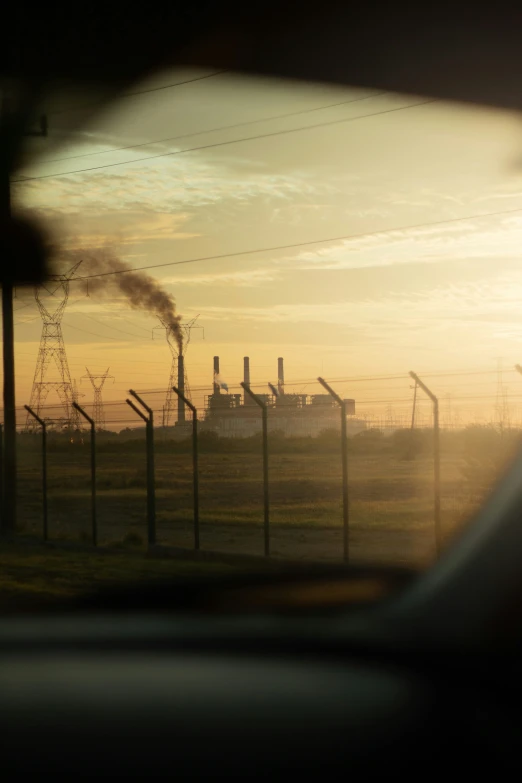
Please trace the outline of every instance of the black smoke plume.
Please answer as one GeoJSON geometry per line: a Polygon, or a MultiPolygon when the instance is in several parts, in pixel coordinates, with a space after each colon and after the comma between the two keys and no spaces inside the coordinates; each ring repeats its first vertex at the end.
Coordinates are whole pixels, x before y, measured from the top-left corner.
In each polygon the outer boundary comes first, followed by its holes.
{"type": "Polygon", "coordinates": [[[134,271],[130,265],[118,257],[112,250],[102,249],[77,249],[60,254],[62,263],[77,263],[80,259],[82,263],[77,272],[77,277],[85,279],[86,290],[90,293],[102,294],[119,293],[125,297],[131,308],[147,312],[159,318],[166,327],[170,327],[181,350],[182,344],[182,332],[180,326],[181,317],[176,313],[176,305],[174,297],[163,289],[159,281],[143,271],[134,271]]]}

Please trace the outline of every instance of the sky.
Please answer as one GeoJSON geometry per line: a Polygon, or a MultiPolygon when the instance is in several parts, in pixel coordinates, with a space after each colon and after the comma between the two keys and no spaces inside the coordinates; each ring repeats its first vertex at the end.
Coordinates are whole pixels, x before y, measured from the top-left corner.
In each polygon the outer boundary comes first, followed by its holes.
{"type": "MultiPolygon", "coordinates": [[[[512,369],[522,358],[522,123],[514,113],[429,100],[425,97],[246,77],[224,73],[181,84],[211,72],[179,71],[159,74],[64,140],[57,131],[65,115],[75,116],[87,96],[69,96],[60,115],[49,115],[50,139],[27,141],[39,155],[13,175],[13,209],[32,211],[43,221],[57,246],[67,250],[107,248],[135,267],[159,265],[149,271],[175,299],[184,322],[199,316],[187,353],[187,370],[193,398],[201,406],[212,380],[212,356],[221,356],[221,375],[232,389],[242,380],[242,356],[251,357],[252,381],[260,391],[277,379],[277,357],[284,356],[287,388],[304,393],[318,391],[313,379],[320,375],[335,382],[343,396],[356,398],[359,412],[407,415],[411,393],[410,369],[422,374],[444,401],[446,415],[488,421],[494,414],[500,382],[510,404],[512,418],[522,418],[522,379],[512,369]]],[[[71,372],[88,400],[93,395],[82,375],[109,370],[114,379],[103,389],[106,401],[124,399],[127,389],[164,390],[168,383],[171,356],[163,333],[153,315],[130,309],[126,301],[112,293],[87,295],[85,284],[73,281],[62,324],[71,372]]],[[[17,397],[20,404],[29,400],[42,325],[31,291],[19,291],[15,302],[17,397]]],[[[87,264],[77,274],[89,275],[87,264]]]]}

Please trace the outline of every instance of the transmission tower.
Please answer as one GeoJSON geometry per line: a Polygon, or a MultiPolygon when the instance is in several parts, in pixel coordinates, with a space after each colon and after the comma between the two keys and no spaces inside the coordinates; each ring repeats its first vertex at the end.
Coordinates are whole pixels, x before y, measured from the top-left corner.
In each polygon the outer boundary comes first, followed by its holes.
{"type": "Polygon", "coordinates": [[[81,380],[88,378],[93,386],[94,392],[93,419],[95,423],[96,430],[100,431],[105,429],[105,415],[102,398],[102,390],[106,380],[110,378],[114,381],[114,376],[109,375],[109,368],[102,374],[92,374],[86,366],[86,375],[82,376],[81,380]]]}
{"type": "MultiPolygon", "coordinates": [[[[64,274],[51,276],[46,284],[35,288],[35,298],[43,323],[42,331],[30,401],[30,406],[39,416],[51,389],[55,391],[63,408],[61,423],[64,427],[75,430],[80,428],[79,414],[71,404],[77,399],[76,389],[71,379],[62,332],[61,322],[68,299],[70,282],[81,263],[81,261],[64,274]],[[58,303],[53,312],[40,298],[43,288],[58,303]],[[58,380],[47,380],[51,361],[55,364],[58,374],[58,380]]],[[[36,426],[33,418],[28,415],[26,422],[26,429],[31,430],[36,426]]]]}
{"type": "Polygon", "coordinates": [[[177,410],[177,422],[182,424],[185,420],[185,405],[171,389],[175,386],[190,400],[191,398],[184,358],[191,338],[191,329],[204,329],[200,326],[195,326],[199,315],[189,321],[180,325],[183,337],[182,346],[180,350],[176,334],[168,324],[162,321],[162,326],[165,330],[167,341],[171,351],[172,357],[171,369],[163,412],[163,426],[167,427],[172,424],[174,411],[177,410]]]}

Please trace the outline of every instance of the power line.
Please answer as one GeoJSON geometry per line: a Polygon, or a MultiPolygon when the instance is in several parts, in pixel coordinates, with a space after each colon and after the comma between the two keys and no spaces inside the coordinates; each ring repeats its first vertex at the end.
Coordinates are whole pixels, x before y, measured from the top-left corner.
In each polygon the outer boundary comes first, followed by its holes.
{"type": "Polygon", "coordinates": [[[478,371],[466,371],[460,372],[460,371],[444,373],[444,372],[433,373],[427,372],[421,373],[425,377],[450,377],[465,376],[476,375],[493,374],[497,374],[498,370],[482,370],[478,371]]]}
{"type": "MultiPolygon", "coordinates": [[[[102,337],[105,339],[114,340],[120,342],[119,338],[116,338],[105,335],[101,335],[93,333],[64,321],[63,323],[70,327],[79,331],[83,331],[94,336],[102,337]]],[[[145,340],[146,338],[141,335],[136,335],[136,334],[127,332],[118,328],[119,327],[108,326],[108,328],[118,331],[128,336],[134,337],[139,340],[145,340]]],[[[84,313],[77,313],[80,315],[89,318],[100,325],[106,328],[106,325],[99,321],[84,313]]],[[[17,326],[37,320],[40,316],[38,315],[33,318],[28,319],[24,321],[15,323],[17,326]]]]}
{"type": "Polygon", "coordinates": [[[104,339],[116,341],[120,343],[122,342],[120,338],[116,338],[105,335],[101,335],[84,329],[73,325],[68,322],[63,321],[68,327],[84,333],[104,339]]]}
{"type": "Polygon", "coordinates": [[[17,322],[14,323],[15,326],[24,325],[22,324],[30,323],[40,318],[40,315],[38,315],[31,318],[27,319],[23,321],[17,322]]]}
{"type": "MultiPolygon", "coordinates": [[[[126,335],[131,336],[137,339],[141,340],[145,339],[143,335],[138,335],[122,330],[117,327],[108,325],[100,321],[85,313],[77,313],[77,314],[88,318],[99,325],[114,330],[118,331],[126,335]]],[[[149,339],[153,339],[150,336],[150,329],[149,332],[149,339]]]]}
{"type": "MultiPolygon", "coordinates": [[[[127,332],[116,327],[105,324],[86,313],[76,311],[76,315],[77,314],[88,318],[98,324],[105,327],[106,326],[111,329],[119,331],[130,336],[135,337],[139,339],[144,339],[143,335],[136,335],[136,334],[127,332]]],[[[121,315],[118,315],[117,318],[125,321],[130,324],[136,328],[139,328],[147,332],[150,338],[151,333],[151,329],[142,326],[128,319],[121,315]]],[[[83,297],[80,297],[72,303],[74,305],[81,301],[84,301],[83,297]]],[[[70,310],[71,314],[75,312],[70,310]]]]}
{"type": "Polygon", "coordinates": [[[276,131],[238,139],[201,145],[195,147],[163,153],[142,158],[138,158],[128,161],[123,161],[55,174],[42,175],[15,180],[11,180],[12,184],[68,176],[78,173],[82,173],[125,165],[167,157],[176,156],[190,152],[201,151],[213,148],[228,146],[241,143],[316,129],[365,119],[377,116],[406,110],[437,102],[437,99],[429,99],[409,105],[383,110],[365,115],[329,121],[296,128],[276,131]]]}
{"type": "MultiPolygon", "coordinates": [[[[343,378],[328,378],[333,383],[352,383],[378,381],[385,381],[400,380],[406,382],[410,382],[409,373],[405,372],[400,375],[363,376],[343,378]]],[[[453,376],[467,376],[474,375],[495,374],[497,370],[485,370],[481,371],[467,371],[455,373],[446,373],[434,371],[430,373],[422,373],[423,377],[435,378],[453,376]]],[[[284,382],[287,387],[303,384],[309,385],[317,382],[317,378],[295,379],[290,378],[284,382]]],[[[203,385],[191,385],[192,391],[211,391],[213,387],[211,382],[203,385]]],[[[149,394],[163,394],[165,389],[142,389],[141,392],[149,394]]],[[[267,381],[251,382],[251,388],[263,388],[267,386],[267,381]]],[[[401,391],[401,388],[395,388],[391,386],[379,387],[379,391],[401,391]]],[[[229,389],[240,389],[240,385],[235,383],[229,383],[229,389]]],[[[371,386],[363,389],[359,388],[358,391],[372,391],[371,386]]],[[[290,395],[294,392],[288,392],[290,395]]]]}
{"type": "Polygon", "coordinates": [[[236,123],[190,133],[182,134],[172,137],[130,145],[93,152],[45,160],[45,164],[88,157],[144,147],[164,143],[170,142],[185,138],[189,138],[210,133],[233,129],[286,118],[315,112],[367,100],[387,94],[386,92],[380,92],[372,95],[362,97],[329,104],[318,107],[276,115],[260,119],[236,123]]]}
{"type": "MultiPolygon", "coordinates": [[[[452,372],[436,371],[419,371],[419,375],[428,378],[459,377],[462,376],[470,376],[492,374],[496,374],[498,370],[471,370],[469,371],[456,371],[452,372]]],[[[358,377],[336,378],[329,378],[329,381],[340,383],[366,381],[389,380],[409,380],[408,372],[402,375],[393,375],[371,376],[358,377]]],[[[293,383],[308,382],[312,382],[317,379],[301,379],[303,380],[292,381],[293,383]]]]}
{"type": "MultiPolygon", "coordinates": [[[[398,380],[408,380],[408,372],[401,375],[387,375],[370,377],[350,378],[328,378],[329,382],[336,383],[341,383],[365,381],[398,380]]],[[[312,378],[286,379],[285,384],[286,387],[294,385],[304,384],[309,385],[313,383],[317,383],[317,376],[312,378]]],[[[263,388],[267,386],[267,381],[259,381],[250,383],[251,388],[263,388]]],[[[230,389],[240,389],[240,383],[228,383],[230,389]]],[[[212,388],[212,384],[208,384],[208,388],[212,388]]],[[[194,389],[197,388],[193,386],[190,388],[194,389]]]]}
{"type": "MultiPolygon", "coordinates": [[[[165,362],[160,360],[156,361],[132,359],[123,359],[122,361],[125,366],[129,364],[140,364],[157,365],[165,368],[165,362]]],[[[79,364],[74,366],[80,366],[84,367],[85,360],[96,361],[101,357],[87,356],[77,356],[75,355],[69,358],[78,360],[79,364]]],[[[26,357],[32,357],[34,360],[35,354],[32,352],[25,352],[16,350],[17,357],[23,356],[26,357]]],[[[206,367],[208,364],[198,363],[191,366],[206,367]]],[[[27,361],[27,364],[33,365],[33,362],[27,361]]],[[[82,329],[78,329],[81,331],[86,331],[82,329]]],[[[111,339],[118,339],[116,338],[108,338],[111,339]]],[[[113,366],[112,361],[110,366],[113,366]]],[[[72,327],[75,328],[79,327],[72,327]]]]}
{"type": "MultiPolygon", "coordinates": [[[[119,367],[124,366],[126,367],[129,364],[137,364],[141,365],[145,364],[149,365],[153,365],[164,368],[166,366],[166,362],[158,361],[152,361],[132,359],[123,360],[123,365],[111,363],[111,366],[119,367]]],[[[73,366],[83,367],[86,360],[94,361],[99,361],[100,356],[95,357],[91,356],[73,356],[72,359],[77,360],[78,361],[70,364],[73,366]]],[[[18,357],[23,356],[32,357],[33,361],[25,360],[19,360],[18,363],[21,364],[25,362],[28,365],[34,367],[34,362],[35,354],[31,353],[25,353],[16,351],[18,357]]],[[[109,338],[113,340],[118,338],[109,338]]],[[[209,384],[209,388],[211,388],[211,384],[209,384]]],[[[164,393],[164,388],[161,393],[164,393]]],[[[80,329],[80,331],[86,331],[81,329],[80,329]]]]}
{"type": "MultiPolygon", "coordinates": [[[[208,79],[229,72],[228,70],[222,70],[211,73],[179,82],[171,83],[153,88],[149,88],[129,93],[124,93],[117,97],[123,98],[155,92],[167,89],[174,88],[184,85],[208,79]]],[[[102,104],[106,102],[103,98],[94,102],[76,107],[68,107],[64,109],[51,112],[48,113],[48,116],[57,116],[69,112],[80,111],[86,108],[102,104]]]]}
{"type": "MultiPolygon", "coordinates": [[[[460,395],[452,395],[452,402],[457,402],[460,400],[475,400],[482,399],[493,400],[497,400],[497,394],[469,395],[460,395]]],[[[505,396],[509,399],[521,399],[521,393],[516,394],[508,394],[505,396]]]]}
{"type": "Polygon", "coordinates": [[[276,246],[269,246],[261,248],[251,249],[189,259],[159,264],[146,265],[146,266],[100,273],[73,278],[72,282],[113,275],[141,271],[214,260],[220,260],[259,253],[286,250],[335,242],[376,237],[396,232],[400,232],[435,226],[447,225],[470,220],[507,215],[522,212],[522,207],[512,209],[483,213],[477,213],[461,217],[393,227],[372,232],[344,235],[276,246]]]}
{"type": "MultiPolygon", "coordinates": [[[[442,370],[419,370],[419,374],[424,377],[437,378],[485,375],[497,375],[497,369],[465,369],[457,371],[446,372],[442,370]]],[[[409,380],[408,371],[401,374],[394,373],[371,376],[331,377],[327,379],[333,383],[341,383],[375,381],[409,380]]],[[[146,364],[164,367],[166,363],[160,360],[156,361],[136,359],[124,359],[122,364],[146,364]]],[[[317,382],[317,376],[307,378],[290,378],[286,380],[286,386],[305,383],[309,384],[317,382]]],[[[100,357],[88,356],[74,356],[70,359],[77,359],[80,364],[76,365],[81,367],[86,360],[96,361],[100,357]]],[[[195,390],[213,389],[212,381],[200,386],[191,386],[195,390]]],[[[34,357],[34,352],[17,351],[17,356],[34,357]]],[[[147,393],[164,393],[164,388],[141,390],[147,393]]],[[[197,367],[207,367],[207,363],[198,362],[190,366],[197,367]]],[[[256,388],[267,384],[263,381],[251,385],[256,388]]],[[[239,384],[230,384],[231,388],[239,387],[239,384]]],[[[266,368],[272,365],[255,365],[266,368]]],[[[78,327],[73,327],[83,331],[87,331],[78,327]]]]}
{"type": "Polygon", "coordinates": [[[119,314],[118,318],[127,322],[134,326],[135,328],[139,328],[145,331],[149,334],[151,333],[151,329],[142,326],[133,321],[130,320],[120,315],[119,314]]]}
{"type": "MultiPolygon", "coordinates": [[[[364,399],[356,401],[358,405],[381,404],[388,404],[411,403],[411,397],[392,397],[394,398],[372,399],[364,399]]],[[[491,395],[461,395],[457,397],[452,397],[452,402],[458,402],[462,400],[486,400],[495,401],[496,395],[491,395]]],[[[125,410],[125,401],[123,400],[110,400],[103,404],[113,407],[116,406],[122,406],[125,410]]],[[[48,409],[61,407],[61,403],[57,402],[40,407],[43,409],[48,409]]],[[[520,400],[522,394],[508,395],[508,399],[520,400]]],[[[139,393],[143,395],[154,393],[149,390],[141,390],[140,388],[139,393]]],[[[92,407],[92,403],[87,402],[84,407],[92,407]]],[[[164,393],[164,390],[158,390],[158,393],[164,393]]],[[[427,401],[423,402],[427,405],[427,401]]]]}

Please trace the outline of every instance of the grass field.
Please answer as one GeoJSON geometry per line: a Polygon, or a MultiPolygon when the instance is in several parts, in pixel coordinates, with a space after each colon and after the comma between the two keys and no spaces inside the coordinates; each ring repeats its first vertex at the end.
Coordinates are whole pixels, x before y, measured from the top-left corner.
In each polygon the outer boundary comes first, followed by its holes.
{"type": "Polygon", "coordinates": [[[225,563],[197,562],[164,558],[145,558],[143,550],[129,543],[118,548],[101,548],[97,550],[74,544],[46,545],[33,539],[2,540],[0,548],[0,613],[51,604],[56,599],[70,598],[102,589],[123,584],[135,585],[179,577],[191,579],[214,574],[219,575],[238,569],[225,563]]]}
{"type": "MultiPolygon", "coordinates": [[[[433,556],[433,462],[429,452],[405,460],[389,449],[350,455],[350,529],[355,559],[420,564],[433,556]]],[[[296,558],[340,559],[342,555],[342,527],[341,472],[338,448],[330,448],[320,452],[272,453],[270,459],[270,510],[273,554],[296,558]]],[[[200,459],[200,496],[201,546],[207,550],[262,554],[262,465],[259,451],[227,450],[226,443],[219,452],[202,452],[200,459]]],[[[109,545],[132,539],[138,546],[146,541],[146,488],[144,447],[127,451],[100,451],[98,458],[98,523],[100,544],[109,545]]],[[[57,451],[49,453],[49,536],[53,540],[90,541],[90,492],[89,449],[87,444],[68,453],[57,451]]],[[[156,455],[157,542],[175,546],[193,547],[191,453],[159,451],[156,455]]],[[[442,462],[442,522],[444,534],[449,538],[478,507],[481,495],[464,479],[462,454],[445,453],[442,462]]],[[[20,527],[23,534],[41,534],[40,458],[38,452],[26,450],[20,460],[20,527]]]]}
{"type": "MultiPolygon", "coordinates": [[[[229,567],[224,564],[150,558],[146,556],[146,485],[144,444],[137,441],[99,448],[97,480],[99,551],[91,548],[89,444],[51,447],[48,455],[49,535],[51,545],[42,545],[41,466],[38,439],[23,442],[19,457],[19,497],[18,542],[0,541],[0,609],[26,601],[73,595],[107,584],[132,583],[175,575],[198,575],[229,567]]],[[[371,434],[349,444],[350,518],[350,562],[422,567],[434,560],[432,433],[416,433],[415,450],[408,432],[393,439],[371,434]]],[[[313,441],[273,441],[270,456],[270,505],[271,553],[276,559],[342,561],[343,551],[341,472],[338,434],[313,441]]],[[[219,442],[200,450],[200,484],[201,549],[207,552],[241,555],[263,555],[262,461],[258,442],[219,442]]],[[[519,433],[509,441],[492,430],[481,428],[442,442],[442,532],[447,540],[472,516],[520,439],[519,433]]],[[[193,549],[192,472],[190,446],[157,443],[156,462],[157,543],[188,550],[193,549]]]]}

